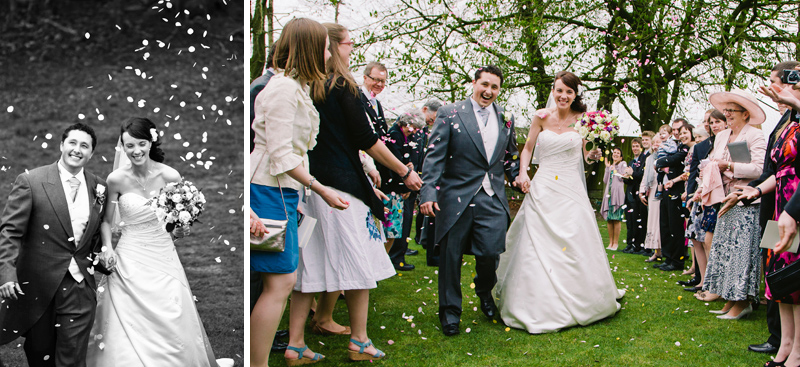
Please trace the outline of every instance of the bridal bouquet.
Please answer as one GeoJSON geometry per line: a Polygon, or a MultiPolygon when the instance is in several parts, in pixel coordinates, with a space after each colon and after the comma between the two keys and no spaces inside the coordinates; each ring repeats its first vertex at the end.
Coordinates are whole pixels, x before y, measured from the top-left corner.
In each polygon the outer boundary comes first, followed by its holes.
{"type": "Polygon", "coordinates": [[[588,141],[586,146],[587,152],[598,147],[605,151],[607,147],[619,133],[619,126],[618,117],[605,110],[598,111],[586,112],[578,122],[579,126],[577,130],[580,136],[584,139],[588,141]]]}
{"type": "Polygon", "coordinates": [[[166,223],[166,230],[171,233],[176,227],[191,226],[203,211],[206,201],[203,193],[188,181],[170,183],[160,190],[159,195],[150,200],[149,204],[159,221],[166,223]]]}

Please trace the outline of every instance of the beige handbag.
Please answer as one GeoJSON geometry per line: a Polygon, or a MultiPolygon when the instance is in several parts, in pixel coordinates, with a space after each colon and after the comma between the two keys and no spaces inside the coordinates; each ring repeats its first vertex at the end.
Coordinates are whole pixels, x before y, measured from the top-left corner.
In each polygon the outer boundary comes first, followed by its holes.
{"type": "MultiPolygon", "coordinates": [[[[250,235],[250,251],[273,252],[283,252],[285,248],[285,243],[286,231],[288,220],[288,213],[286,209],[286,204],[283,195],[282,188],[278,179],[278,185],[282,200],[285,213],[287,220],[260,219],[268,231],[261,237],[250,235]]],[[[263,159],[263,155],[256,169],[257,170],[263,159]]],[[[255,170],[251,175],[251,184],[255,170]]]]}

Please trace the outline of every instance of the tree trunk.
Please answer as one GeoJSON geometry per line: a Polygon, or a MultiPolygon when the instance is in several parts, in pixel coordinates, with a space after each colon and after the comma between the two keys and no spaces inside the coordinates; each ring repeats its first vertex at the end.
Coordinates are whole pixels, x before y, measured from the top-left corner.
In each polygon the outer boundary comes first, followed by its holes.
{"type": "Polygon", "coordinates": [[[266,0],[257,0],[254,13],[251,19],[251,35],[253,42],[253,53],[250,62],[250,82],[262,75],[265,64],[265,50],[264,13],[265,4],[266,0]]]}

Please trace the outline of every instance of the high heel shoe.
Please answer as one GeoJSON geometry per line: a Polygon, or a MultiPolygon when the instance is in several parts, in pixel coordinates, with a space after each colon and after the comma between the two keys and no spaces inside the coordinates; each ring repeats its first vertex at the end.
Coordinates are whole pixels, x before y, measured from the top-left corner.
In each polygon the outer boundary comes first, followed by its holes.
{"type": "Polygon", "coordinates": [[[768,362],[763,366],[768,367],[784,367],[785,365],[786,360],[785,360],[781,362],[770,361],[768,362]]]}
{"type": "Polygon", "coordinates": [[[707,312],[714,314],[722,315],[726,314],[731,310],[710,310],[707,312]]]}
{"type": "Polygon", "coordinates": [[[365,343],[358,342],[357,340],[351,338],[350,342],[360,347],[360,351],[355,351],[348,349],[349,355],[350,360],[354,361],[375,360],[379,360],[387,356],[386,354],[380,350],[376,348],[376,354],[372,355],[365,353],[365,349],[374,344],[369,340],[365,343]]]}
{"type": "Polygon", "coordinates": [[[308,346],[301,348],[287,346],[287,350],[291,350],[298,353],[298,358],[291,358],[285,357],[285,359],[287,366],[295,366],[316,363],[324,359],[324,356],[318,353],[314,353],[314,357],[310,358],[303,355],[304,351],[308,350],[308,346]]]}
{"type": "Polygon", "coordinates": [[[743,318],[747,316],[752,313],[753,310],[751,305],[747,305],[749,306],[743,310],[736,316],[731,316],[727,314],[718,316],[716,317],[720,319],[731,320],[738,320],[743,318]]]}

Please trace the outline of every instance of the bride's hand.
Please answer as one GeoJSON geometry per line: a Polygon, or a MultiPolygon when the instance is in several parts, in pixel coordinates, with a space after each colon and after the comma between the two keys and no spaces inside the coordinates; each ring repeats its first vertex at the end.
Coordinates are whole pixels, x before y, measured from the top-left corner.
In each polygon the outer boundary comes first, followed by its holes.
{"type": "Polygon", "coordinates": [[[528,194],[530,184],[530,180],[526,173],[520,173],[515,179],[513,185],[519,189],[524,193],[528,194]]]}
{"type": "Polygon", "coordinates": [[[175,238],[182,238],[188,236],[190,233],[190,227],[186,226],[181,226],[173,229],[172,233],[175,238]]]}

